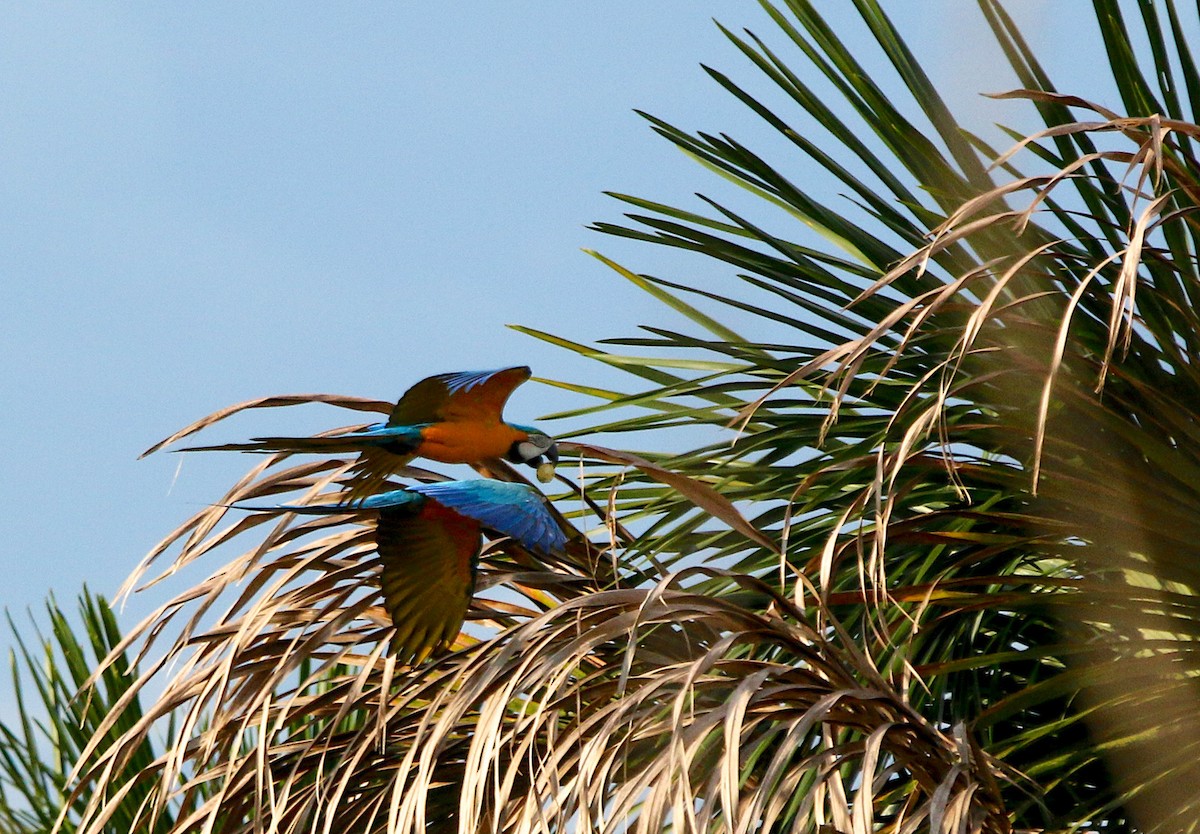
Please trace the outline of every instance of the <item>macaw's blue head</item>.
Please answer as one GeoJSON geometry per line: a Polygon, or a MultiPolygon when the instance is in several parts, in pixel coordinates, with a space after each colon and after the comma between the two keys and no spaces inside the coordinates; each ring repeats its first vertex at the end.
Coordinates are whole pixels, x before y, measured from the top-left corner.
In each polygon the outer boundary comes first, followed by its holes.
{"type": "Polygon", "coordinates": [[[515,429],[525,434],[525,438],[515,441],[510,448],[506,459],[510,462],[519,464],[523,463],[538,469],[539,480],[546,481],[553,477],[553,468],[559,460],[558,446],[554,439],[540,430],[533,427],[514,424],[510,424],[515,429]],[[550,472],[550,477],[543,477],[543,473],[550,472]]]}

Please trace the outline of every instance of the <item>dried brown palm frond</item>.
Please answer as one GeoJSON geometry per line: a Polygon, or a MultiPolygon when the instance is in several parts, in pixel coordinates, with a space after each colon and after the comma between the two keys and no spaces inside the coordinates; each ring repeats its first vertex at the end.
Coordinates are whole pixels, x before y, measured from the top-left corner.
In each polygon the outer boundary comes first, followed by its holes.
{"type": "MultiPolygon", "coordinates": [[[[176,807],[196,809],[169,830],[484,830],[513,831],[661,829],[744,831],[765,822],[810,827],[830,823],[847,832],[871,831],[880,821],[906,832],[932,822],[948,831],[1006,831],[1006,824],[995,781],[1010,778],[969,741],[921,718],[859,652],[779,597],[772,613],[759,613],[685,589],[712,570],[653,576],[628,566],[618,543],[609,560],[577,533],[563,559],[545,560],[499,540],[485,550],[482,585],[507,589],[475,599],[469,628],[450,654],[414,668],[400,665],[386,652],[392,627],[380,605],[372,523],[355,514],[312,518],[232,509],[243,501],[323,502],[354,462],[336,457],[297,465],[278,455],[266,458],[222,498],[171,533],[135,572],[126,587],[156,585],[250,537],[252,545],[167,602],[131,631],[115,653],[134,648],[147,671],[128,688],[129,699],[161,685],[156,702],[111,740],[126,703],[117,703],[84,755],[75,793],[84,803],[82,831],[104,831],[132,791],[147,797],[135,814],[139,825],[162,827],[176,807]],[[166,754],[125,784],[116,779],[167,717],[175,728],[166,754]]],[[[712,488],[625,453],[576,443],[571,450],[642,469],[763,546],[774,547],[712,488]]],[[[722,573],[728,581],[770,594],[759,582],[722,573]]],[[[598,524],[613,520],[593,501],[598,524]]],[[[515,477],[504,467],[490,475],[515,477]]]]}
{"type": "MultiPolygon", "coordinates": [[[[854,650],[813,631],[786,601],[776,600],[783,616],[765,616],[678,589],[685,576],[671,577],[655,587],[583,592],[496,638],[417,670],[398,669],[384,654],[378,626],[358,625],[364,609],[349,603],[322,613],[339,567],[330,566],[328,580],[269,597],[235,620],[223,621],[195,636],[157,710],[184,710],[183,730],[170,753],[140,774],[138,788],[156,793],[143,822],[169,803],[189,802],[200,809],[172,830],[218,830],[477,831],[639,830],[742,831],[765,825],[833,825],[844,832],[869,832],[884,824],[896,830],[1007,831],[993,780],[1005,778],[964,735],[947,735],[912,711],[854,650]],[[845,777],[847,767],[867,778],[859,784],[845,777]]],[[[104,783],[154,718],[150,716],[103,754],[83,784],[104,783]]],[[[100,831],[121,798],[97,792],[84,822],[100,831]]]]}
{"type": "MultiPolygon", "coordinates": [[[[327,745],[278,761],[279,772],[303,786],[325,778],[326,790],[297,791],[287,811],[271,818],[283,830],[326,829],[385,830],[594,831],[636,830],[737,831],[764,826],[828,822],[845,832],[873,831],[880,822],[908,831],[947,819],[946,830],[1007,830],[988,785],[973,781],[980,770],[975,752],[927,725],[888,692],[856,677],[807,630],[756,617],[706,598],[662,588],[601,592],[569,602],[518,630],[507,644],[484,647],[442,679],[421,680],[417,691],[396,696],[387,711],[372,710],[383,726],[358,731],[373,743],[354,744],[332,736],[327,745]],[[841,770],[851,763],[870,774],[870,788],[844,783],[841,770]],[[912,777],[923,787],[915,792],[896,790],[912,777]],[[348,765],[347,749],[363,752],[348,765]]],[[[254,757],[247,755],[234,796],[253,803],[254,757]]],[[[251,813],[253,806],[230,805],[234,816],[251,813]]]]}

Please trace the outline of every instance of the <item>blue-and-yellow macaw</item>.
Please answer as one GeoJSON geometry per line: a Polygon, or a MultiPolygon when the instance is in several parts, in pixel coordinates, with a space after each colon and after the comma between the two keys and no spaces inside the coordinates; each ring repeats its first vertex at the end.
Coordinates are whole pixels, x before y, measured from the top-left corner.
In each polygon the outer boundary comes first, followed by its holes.
{"type": "Polygon", "coordinates": [[[548,554],[562,551],[567,539],[538,491],[526,485],[484,479],[423,484],[381,493],[360,500],[324,505],[288,505],[242,508],[315,514],[378,512],[375,547],[382,567],[381,584],[385,606],[396,630],[392,646],[399,660],[414,665],[450,645],[460,631],[474,591],[476,570],[484,528],[510,537],[528,550],[548,554]]]}
{"type": "Polygon", "coordinates": [[[558,458],[558,446],[549,435],[533,427],[505,422],[502,418],[503,406],[514,389],[532,375],[526,365],[489,371],[446,373],[425,378],[408,389],[395,406],[387,422],[336,435],[309,437],[254,437],[251,442],[192,448],[191,450],[236,450],[259,452],[360,452],[350,494],[357,499],[376,490],[385,480],[417,456],[445,463],[478,463],[495,458],[536,467],[539,480],[549,482],[558,458]]]}

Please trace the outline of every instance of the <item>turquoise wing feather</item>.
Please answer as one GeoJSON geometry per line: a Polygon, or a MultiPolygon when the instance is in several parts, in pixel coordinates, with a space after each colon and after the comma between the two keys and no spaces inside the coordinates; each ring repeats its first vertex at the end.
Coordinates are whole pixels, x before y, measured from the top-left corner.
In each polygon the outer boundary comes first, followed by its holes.
{"type": "Polygon", "coordinates": [[[512,538],[528,549],[542,553],[561,553],[567,539],[554,517],[547,508],[545,499],[540,492],[527,485],[480,479],[419,484],[346,502],[316,505],[281,505],[273,507],[242,507],[246,509],[268,509],[310,514],[327,514],[407,508],[417,511],[425,500],[431,500],[493,531],[512,538]]]}
{"type": "Polygon", "coordinates": [[[528,549],[544,553],[561,552],[566,542],[565,535],[547,508],[545,499],[540,492],[526,485],[492,480],[442,481],[414,486],[409,489],[420,493],[500,534],[509,536],[528,549]]]}

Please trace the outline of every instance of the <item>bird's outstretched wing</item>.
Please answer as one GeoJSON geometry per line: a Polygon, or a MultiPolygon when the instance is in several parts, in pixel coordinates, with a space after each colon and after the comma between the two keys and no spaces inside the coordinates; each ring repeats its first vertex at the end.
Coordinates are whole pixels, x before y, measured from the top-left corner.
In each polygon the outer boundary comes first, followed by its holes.
{"type": "Polygon", "coordinates": [[[480,421],[489,423],[500,422],[504,404],[516,387],[531,377],[531,369],[525,365],[495,370],[447,373],[429,377],[415,384],[401,397],[387,422],[387,426],[411,425],[444,421],[480,421]]]}
{"type": "Polygon", "coordinates": [[[386,608],[395,628],[391,647],[401,663],[417,664],[448,647],[460,631],[474,591],[476,566],[481,546],[481,527],[478,522],[427,501],[418,513],[408,508],[389,508],[381,511],[376,536],[378,558],[381,564],[381,588],[386,608]]]}
{"type": "Polygon", "coordinates": [[[465,481],[449,481],[417,485],[410,488],[450,509],[478,522],[485,528],[510,537],[526,548],[541,553],[556,553],[562,550],[566,542],[565,535],[548,509],[543,495],[528,485],[491,480],[469,480],[465,481]]]}
{"type": "Polygon", "coordinates": [[[544,553],[561,552],[567,540],[540,492],[527,485],[488,480],[469,480],[422,484],[334,504],[248,507],[244,509],[275,510],[311,514],[349,513],[379,511],[375,545],[381,565],[381,584],[385,605],[396,629],[392,646],[401,662],[417,663],[449,646],[461,629],[474,590],[477,561],[481,549],[483,528],[510,537],[528,549],[544,553]]]}
{"type": "Polygon", "coordinates": [[[354,499],[325,504],[290,504],[266,506],[236,504],[239,509],[291,512],[305,514],[326,514],[382,511],[425,512],[428,505],[434,504],[451,513],[459,515],[487,529],[513,539],[527,549],[546,554],[561,552],[567,541],[564,533],[548,509],[544,495],[529,485],[488,479],[474,479],[417,484],[403,488],[354,499]]]}

